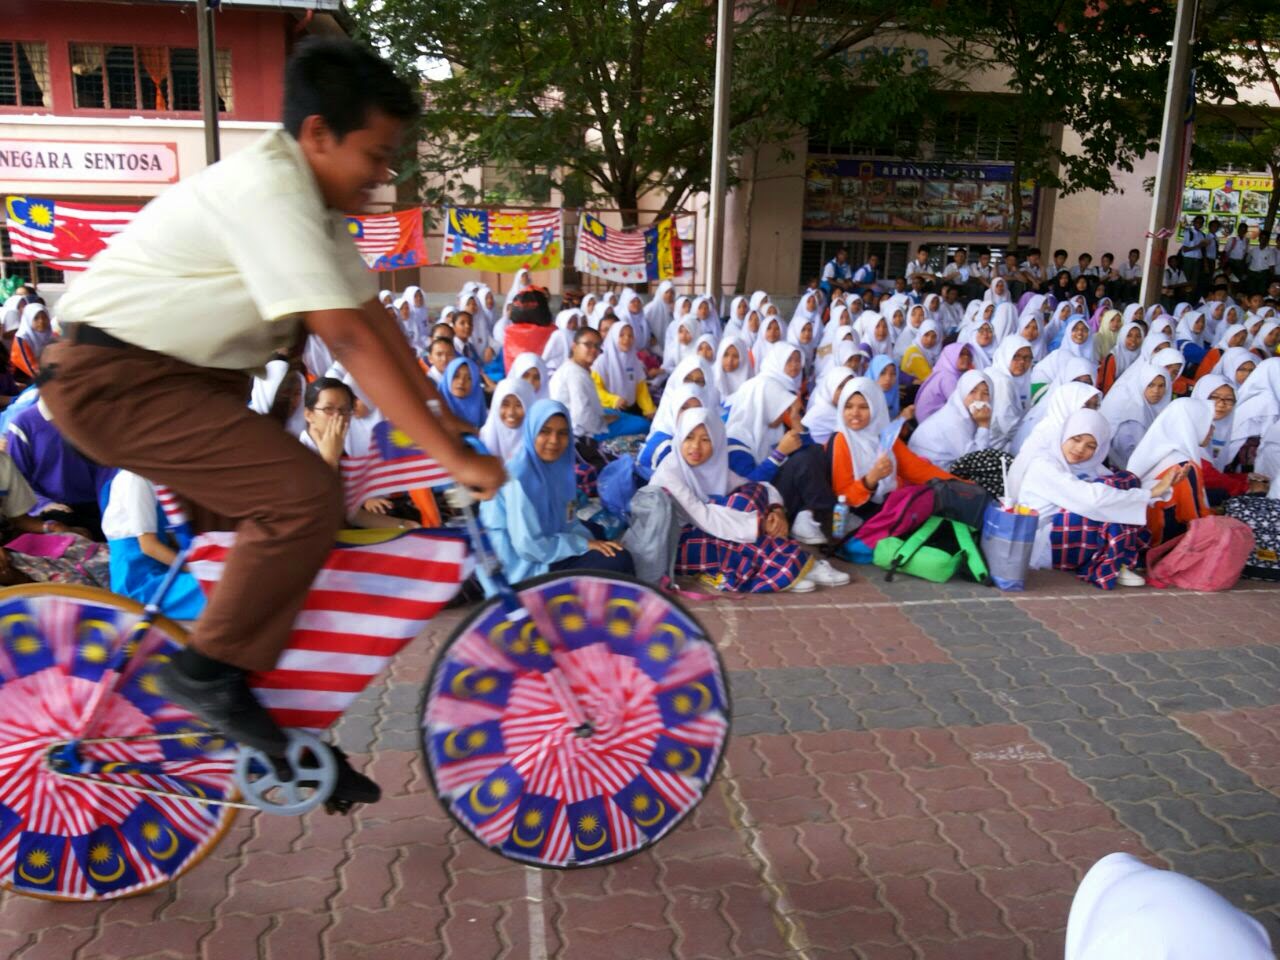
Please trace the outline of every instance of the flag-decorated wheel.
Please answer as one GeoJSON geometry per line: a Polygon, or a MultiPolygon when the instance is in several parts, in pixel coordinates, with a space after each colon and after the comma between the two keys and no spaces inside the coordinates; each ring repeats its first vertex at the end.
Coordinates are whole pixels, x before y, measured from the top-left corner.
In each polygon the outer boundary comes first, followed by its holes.
{"type": "Polygon", "coordinates": [[[611,575],[568,572],[547,574],[514,587],[520,607],[511,613],[497,597],[487,602],[458,627],[439,655],[426,689],[422,718],[424,750],[433,785],[450,814],[474,837],[499,855],[543,867],[572,868],[611,862],[652,845],[674,828],[702,799],[717,770],[729,730],[729,695],[722,662],[708,634],[676,600],[639,581],[611,575]]]}
{"type": "Polygon", "coordinates": [[[138,894],[165,884],[200,861],[225,833],[236,812],[229,806],[209,801],[232,800],[234,751],[190,715],[158,694],[154,671],[186,641],[183,629],[162,617],[136,630],[143,617],[143,606],[96,588],[42,583],[0,590],[0,886],[25,895],[66,900],[99,900],[138,894]],[[56,760],[60,743],[83,738],[76,770],[60,772],[56,760]]]}

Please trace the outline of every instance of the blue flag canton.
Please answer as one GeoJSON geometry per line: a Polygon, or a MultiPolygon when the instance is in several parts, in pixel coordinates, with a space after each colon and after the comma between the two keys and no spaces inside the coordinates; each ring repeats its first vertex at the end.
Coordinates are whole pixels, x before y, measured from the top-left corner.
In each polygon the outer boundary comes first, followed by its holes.
{"type": "Polygon", "coordinates": [[[110,665],[121,641],[121,630],[118,611],[103,607],[85,606],[79,609],[76,630],[76,647],[71,669],[73,675],[89,680],[98,680],[110,665]]]}
{"type": "Polygon", "coordinates": [[[144,799],[121,825],[120,830],[132,847],[159,869],[170,875],[177,872],[196,848],[196,844],[180,829],[171,822],[164,813],[144,799]]]}
{"type": "Polygon", "coordinates": [[[500,721],[493,720],[430,735],[430,742],[432,753],[438,766],[443,766],[479,757],[496,755],[504,752],[504,744],[500,721]]]}
{"type": "Polygon", "coordinates": [[[713,753],[713,748],[706,746],[696,746],[660,733],[647,764],[654,769],[695,779],[705,780],[708,774],[713,753]]]}
{"type": "Polygon", "coordinates": [[[76,858],[90,885],[100,893],[108,893],[135,885],[139,882],[138,873],[125,854],[125,844],[112,826],[102,826],[87,834],[72,838],[71,845],[76,858]]]}
{"type": "Polygon", "coordinates": [[[499,606],[479,622],[474,629],[485,638],[488,643],[500,650],[511,660],[522,668],[545,673],[554,668],[551,644],[542,636],[532,618],[513,619],[511,614],[499,606]]]}
{"type": "Polygon", "coordinates": [[[66,838],[58,836],[33,832],[24,832],[19,836],[12,877],[15,888],[44,892],[56,892],[61,889],[62,873],[65,867],[66,838]]]}
{"type": "Polygon", "coordinates": [[[557,628],[559,641],[568,649],[574,650],[607,640],[607,634],[603,629],[591,623],[584,605],[572,588],[561,583],[551,586],[539,591],[545,610],[557,628]]]}
{"type": "Polygon", "coordinates": [[[7,200],[7,218],[11,220],[24,229],[45,233],[52,237],[56,228],[56,204],[52,199],[28,196],[10,196],[7,200]]]}
{"type": "Polygon", "coordinates": [[[603,628],[606,635],[606,641],[613,652],[622,655],[631,655],[635,647],[636,632],[642,615],[641,598],[641,590],[620,584],[610,584],[610,595],[605,605],[603,617],[603,628]]]}
{"type": "Polygon", "coordinates": [[[0,804],[0,845],[24,822],[22,816],[12,809],[4,804],[0,804]]]}
{"type": "Polygon", "coordinates": [[[643,774],[638,774],[632,781],[614,795],[614,802],[648,837],[653,838],[664,832],[677,815],[677,810],[643,774]]]}
{"type": "Polygon", "coordinates": [[[352,217],[347,217],[345,222],[347,234],[354,240],[364,239],[364,227],[363,222],[360,218],[352,217]]]}
{"type": "Polygon", "coordinates": [[[610,855],[615,852],[615,839],[611,833],[603,797],[597,796],[567,805],[567,813],[569,828],[572,839],[573,859],[578,862],[586,862],[610,855]]]}
{"type": "Polygon", "coordinates": [[[170,651],[162,649],[149,655],[140,663],[120,690],[123,695],[143,712],[149,716],[153,715],[170,703],[161,691],[157,673],[171,658],[170,651]]]}
{"type": "Polygon", "coordinates": [[[18,677],[28,676],[55,665],[55,658],[36,620],[23,601],[16,601],[0,607],[0,638],[18,677]]]}
{"type": "Polygon", "coordinates": [[[484,823],[517,801],[523,794],[524,780],[511,764],[505,764],[492,772],[484,779],[453,799],[452,805],[456,813],[474,826],[484,823]]]}
{"type": "Polygon", "coordinates": [[[413,457],[421,457],[426,454],[417,446],[407,434],[392,425],[390,421],[382,420],[374,428],[372,436],[373,442],[382,458],[388,461],[393,461],[413,457]]]}
{"type": "Polygon", "coordinates": [[[513,675],[504,671],[451,662],[447,664],[440,681],[439,691],[458,700],[479,701],[500,707],[505,706],[513,683],[513,675]]]}
{"type": "Polygon", "coordinates": [[[538,858],[546,847],[560,804],[559,798],[526,793],[522,798],[513,818],[511,831],[501,847],[520,858],[538,858]]]}
{"type": "Polygon", "coordinates": [[[722,709],[724,704],[718,679],[713,673],[708,672],[697,679],[658,694],[658,705],[665,727],[676,727],[710,711],[722,709]]]}

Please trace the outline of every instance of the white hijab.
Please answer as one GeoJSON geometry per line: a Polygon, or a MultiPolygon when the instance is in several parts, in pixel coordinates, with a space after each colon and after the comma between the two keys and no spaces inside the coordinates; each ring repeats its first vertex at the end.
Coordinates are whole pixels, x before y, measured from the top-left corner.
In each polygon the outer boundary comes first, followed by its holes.
{"type": "Polygon", "coordinates": [[[751,358],[745,341],[734,335],[726,335],[721,341],[717,349],[713,369],[715,384],[723,402],[729,402],[737,391],[753,374],[751,358]],[[739,358],[739,367],[729,374],[723,370],[723,361],[727,350],[731,347],[735,349],[739,358]]]}
{"type": "Polygon", "coordinates": [[[992,429],[1012,438],[1018,422],[1028,409],[1030,401],[1031,368],[1021,376],[1015,377],[1010,371],[1010,364],[1015,354],[1022,348],[1033,348],[1032,344],[1019,334],[1010,334],[1002,340],[996,350],[991,365],[984,371],[989,375],[992,388],[992,429]]]}
{"type": "Polygon", "coordinates": [[[512,378],[522,379],[530,369],[537,369],[540,376],[540,386],[534,397],[535,401],[550,398],[549,387],[549,377],[546,366],[541,357],[531,352],[525,352],[518,355],[514,361],[505,379],[512,378]]]}
{"type": "Polygon", "coordinates": [[[773,448],[787,430],[783,424],[774,425],[794,402],[794,394],[775,378],[756,376],[743,385],[735,396],[726,427],[728,438],[742,446],[757,465],[769,456],[773,448]]]}
{"type": "Polygon", "coordinates": [[[908,444],[911,450],[942,469],[947,469],[952,462],[969,451],[978,428],[967,406],[968,395],[981,383],[986,382],[991,395],[995,396],[992,380],[985,372],[973,368],[962,374],[946,403],[925,420],[913,433],[908,444]]]}
{"type": "Polygon", "coordinates": [[[666,293],[674,289],[674,283],[670,280],[665,280],[660,283],[652,300],[645,306],[644,313],[652,336],[659,345],[665,345],[666,330],[673,320],[673,311],[674,301],[670,307],[666,304],[664,298],[666,293]]]}
{"type": "Polygon", "coordinates": [[[790,376],[785,372],[786,364],[799,353],[803,364],[803,352],[799,347],[789,342],[780,342],[770,346],[760,364],[759,371],[760,377],[773,379],[793,394],[798,393],[801,387],[802,375],[790,376]]]}
{"type": "Polygon", "coordinates": [[[702,374],[705,399],[707,406],[712,409],[718,409],[722,399],[716,386],[713,372],[709,363],[695,353],[691,353],[676,365],[667,379],[665,390],[669,391],[680,384],[686,382],[688,377],[697,369],[702,374]]]}
{"type": "Polygon", "coordinates": [[[1052,513],[1064,508],[1064,503],[1077,503],[1077,498],[1064,496],[1064,491],[1073,484],[1092,481],[1102,473],[1104,460],[1109,452],[1112,431],[1109,423],[1097,410],[1081,409],[1070,414],[1043,442],[1032,449],[1025,449],[1015,459],[1009,471],[1006,496],[1014,502],[1028,505],[1042,512],[1041,526],[1052,513]],[[1068,462],[1062,446],[1070,437],[1091,435],[1097,443],[1097,449],[1089,461],[1073,464],[1068,462]]]}
{"type": "Polygon", "coordinates": [[[1141,334],[1142,326],[1137,320],[1128,320],[1124,324],[1118,334],[1115,344],[1112,349],[1111,354],[1115,359],[1115,374],[1117,378],[1142,356],[1141,342],[1138,348],[1130,349],[1126,346],[1125,342],[1130,330],[1137,329],[1141,334]]]}
{"type": "Polygon", "coordinates": [[[575,308],[560,310],[555,319],[556,330],[549,337],[541,355],[548,371],[553,374],[562,365],[570,360],[576,328],[572,329],[568,325],[576,319],[578,324],[581,324],[581,312],[575,308]]]}
{"type": "Polygon", "coordinates": [[[620,397],[628,407],[635,403],[637,387],[645,378],[644,367],[635,355],[639,341],[635,336],[631,351],[624,351],[619,344],[621,332],[630,329],[635,334],[634,328],[629,320],[619,319],[610,327],[601,352],[593,364],[592,370],[600,375],[605,390],[620,397]]]}
{"type": "Polygon", "coordinates": [[[697,399],[700,406],[710,409],[707,400],[707,393],[703,387],[693,382],[681,382],[665,390],[654,417],[648,436],[653,437],[660,434],[674,438],[678,418],[685,404],[691,399],[697,399]]]}
{"type": "Polygon", "coordinates": [[[696,354],[696,342],[700,334],[700,328],[695,315],[687,314],[684,318],[667,326],[663,355],[663,369],[673,370],[683,360],[691,354],[696,354]],[[681,330],[687,331],[690,338],[688,343],[680,343],[679,334],[681,330]]]}
{"type": "MultiPolygon", "coordinates": [[[[1224,470],[1229,463],[1226,454],[1232,434],[1232,428],[1236,409],[1232,407],[1228,413],[1220,419],[1215,419],[1213,423],[1213,435],[1207,450],[1208,457],[1219,471],[1224,470]]],[[[1235,397],[1237,391],[1235,385],[1222,375],[1209,373],[1203,376],[1195,383],[1191,396],[1196,399],[1204,400],[1213,405],[1211,394],[1223,386],[1229,388],[1235,397]]],[[[1214,411],[1216,418],[1216,405],[1214,411]]]]}
{"type": "Polygon", "coordinates": [[[838,392],[849,379],[855,379],[852,371],[845,367],[830,367],[819,379],[809,398],[807,410],[803,418],[803,425],[818,444],[825,444],[837,429],[838,412],[835,404],[838,392]]]}
{"type": "Polygon", "coordinates": [[[1027,414],[1020,425],[1011,450],[1016,456],[1026,450],[1047,449],[1058,435],[1059,430],[1071,414],[1086,407],[1091,398],[1103,396],[1098,389],[1087,384],[1070,381],[1045,390],[1043,397],[1027,414]]]}
{"type": "Polygon", "coordinates": [[[861,342],[866,344],[873,356],[886,355],[892,355],[894,351],[894,339],[888,322],[876,311],[863,311],[859,316],[856,324],[857,334],[861,342]],[[877,327],[883,321],[885,325],[886,332],[883,339],[877,341],[875,333],[877,327]]]}
{"type": "Polygon", "coordinates": [[[33,302],[27,304],[23,309],[16,337],[23,340],[31,352],[33,360],[38,362],[44,349],[55,337],[53,330],[52,317],[45,303],[39,302],[33,302]],[[42,312],[48,319],[48,329],[42,332],[34,330],[34,321],[42,312]]]}
{"type": "Polygon", "coordinates": [[[520,402],[526,418],[535,401],[531,385],[522,379],[507,377],[498,383],[494,391],[486,419],[478,434],[489,452],[507,462],[522,448],[522,426],[509,427],[502,421],[500,413],[501,406],[506,397],[513,396],[520,402]]]}
{"type": "Polygon", "coordinates": [[[1166,387],[1165,396],[1169,395],[1171,382],[1167,371],[1149,360],[1139,360],[1120,377],[1105,396],[1099,410],[1111,426],[1113,436],[1123,424],[1130,421],[1138,422],[1144,430],[1153,422],[1160,408],[1149,404],[1144,394],[1147,387],[1158,375],[1164,378],[1166,387]]]}
{"type": "MultiPolygon", "coordinates": [[[[843,438],[850,455],[852,471],[855,477],[863,478],[870,469],[881,452],[880,435],[891,423],[883,390],[870,377],[858,377],[844,384],[840,391],[835,408],[835,418],[837,431],[843,438]],[[847,403],[855,394],[862,395],[871,410],[870,422],[860,430],[853,430],[846,425],[843,412],[847,403]]],[[[884,451],[894,463],[893,471],[878,482],[871,498],[873,502],[882,503],[887,495],[897,488],[897,464],[892,450],[884,451]]]]}

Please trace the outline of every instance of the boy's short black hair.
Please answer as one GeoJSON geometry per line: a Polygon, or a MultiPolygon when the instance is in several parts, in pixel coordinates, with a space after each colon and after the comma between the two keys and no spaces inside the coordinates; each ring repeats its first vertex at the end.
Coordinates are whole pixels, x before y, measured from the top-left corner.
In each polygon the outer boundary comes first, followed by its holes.
{"type": "Polygon", "coordinates": [[[1054,256],[1055,258],[1059,257],[1066,258],[1068,257],[1068,251],[1060,248],[1054,251],[1054,256]]]}
{"type": "Polygon", "coordinates": [[[1138,253],[1140,257],[1141,256],[1141,252],[1142,251],[1137,248],[1132,248],[1127,252],[1132,253],[1138,253]]]}
{"type": "Polygon", "coordinates": [[[917,253],[922,251],[928,253],[929,249],[928,245],[922,244],[917,247],[917,253]]]}
{"type": "Polygon", "coordinates": [[[311,37],[299,43],[286,64],[284,82],[283,125],[296,139],[307,116],[320,115],[339,140],[366,125],[370,111],[376,110],[403,121],[413,120],[419,112],[418,97],[411,86],[395,74],[391,67],[369,48],[347,38],[311,37]]]}
{"type": "Polygon", "coordinates": [[[1105,260],[1109,260],[1114,261],[1115,258],[1113,253],[1109,252],[1105,252],[1100,259],[1105,260]]]}
{"type": "Polygon", "coordinates": [[[1092,261],[1092,255],[1087,252],[1083,252],[1077,257],[1078,261],[1085,259],[1092,261]]]}
{"type": "Polygon", "coordinates": [[[456,353],[456,346],[451,338],[437,337],[432,340],[428,347],[428,356],[436,344],[445,344],[456,353]]]}
{"type": "MultiPolygon", "coordinates": [[[[442,321],[433,325],[431,329],[431,339],[451,339],[455,332],[453,326],[447,322],[442,321]],[[448,332],[447,335],[443,334],[442,330],[448,332]]],[[[454,316],[458,315],[455,312],[454,316]]]]}
{"type": "Polygon", "coordinates": [[[1032,247],[1026,251],[1028,256],[1033,255],[1040,256],[1041,252],[1040,248],[1036,247],[1032,247]]]}

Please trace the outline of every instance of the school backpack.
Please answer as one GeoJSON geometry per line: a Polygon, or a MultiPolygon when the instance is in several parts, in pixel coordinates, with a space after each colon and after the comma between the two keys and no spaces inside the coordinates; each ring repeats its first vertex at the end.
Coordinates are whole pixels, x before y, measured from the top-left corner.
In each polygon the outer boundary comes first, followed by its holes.
{"type": "Polygon", "coordinates": [[[1254,550],[1246,561],[1242,574],[1245,578],[1263,580],[1280,581],[1280,500],[1270,498],[1264,495],[1256,494],[1236,497],[1224,502],[1225,515],[1245,523],[1252,529],[1255,540],[1254,550]]]}
{"type": "Polygon", "coordinates": [[[1198,591],[1218,591],[1230,589],[1238,580],[1255,547],[1255,536],[1246,523],[1230,517],[1212,515],[1191,520],[1186,532],[1150,550],[1147,556],[1147,583],[1156,588],[1173,587],[1198,591]]]}
{"type": "Polygon", "coordinates": [[[878,544],[887,537],[906,538],[918,529],[932,514],[934,507],[934,492],[930,487],[922,485],[901,486],[890,492],[878,512],[856,529],[855,533],[838,546],[837,553],[842,559],[857,563],[873,563],[873,552],[878,544]]]}
{"type": "Polygon", "coordinates": [[[885,580],[890,582],[898,571],[938,583],[949,581],[963,566],[971,579],[983,585],[990,585],[992,581],[986,564],[974,536],[975,531],[966,524],[938,516],[931,516],[908,538],[888,537],[879,541],[874,551],[874,564],[887,571],[885,580]]]}
{"type": "Polygon", "coordinates": [[[597,478],[597,488],[600,499],[604,508],[625,521],[630,519],[631,501],[638,488],[636,478],[634,457],[625,455],[605,465],[599,472],[597,478]]]}
{"type": "Polygon", "coordinates": [[[927,484],[934,494],[934,502],[933,515],[961,522],[976,530],[980,530],[983,526],[987,507],[995,500],[982,485],[962,480],[930,479],[927,484]]]}

